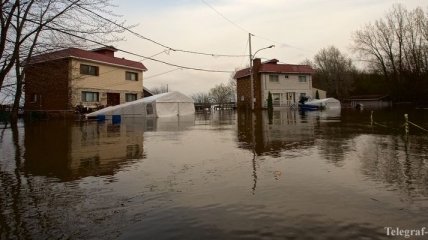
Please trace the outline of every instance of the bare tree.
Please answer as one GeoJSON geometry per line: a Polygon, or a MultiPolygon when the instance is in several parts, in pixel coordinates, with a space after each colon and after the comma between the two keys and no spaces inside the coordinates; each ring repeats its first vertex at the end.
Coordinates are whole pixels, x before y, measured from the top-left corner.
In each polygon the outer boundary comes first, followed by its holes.
{"type": "Polygon", "coordinates": [[[124,28],[117,22],[111,19],[117,18],[108,10],[111,7],[110,0],[43,0],[11,1],[5,0],[0,2],[2,13],[0,17],[1,28],[0,37],[0,91],[7,75],[11,73],[12,68],[15,67],[14,75],[16,79],[16,90],[12,117],[16,117],[23,89],[25,76],[25,68],[23,68],[27,59],[31,59],[33,55],[42,53],[73,45],[79,42],[85,44],[84,39],[92,40],[95,42],[110,42],[118,39],[114,34],[121,32],[124,28]],[[110,17],[102,17],[102,13],[110,17]]]}
{"type": "Polygon", "coordinates": [[[159,94],[168,92],[169,90],[167,85],[163,85],[159,87],[154,87],[150,89],[150,92],[154,94],[159,94]]]}
{"type": "Polygon", "coordinates": [[[362,59],[366,60],[374,71],[382,73],[385,79],[389,82],[390,92],[397,99],[404,99],[411,100],[420,98],[428,93],[428,81],[426,80],[428,76],[428,15],[420,8],[409,11],[403,6],[399,4],[394,6],[383,18],[366,25],[361,29],[355,32],[353,38],[353,49],[359,54],[362,59]]]}
{"type": "Polygon", "coordinates": [[[203,92],[199,92],[197,93],[196,93],[191,96],[195,103],[209,104],[211,102],[210,95],[207,93],[203,92]]]}
{"type": "Polygon", "coordinates": [[[223,84],[224,83],[217,85],[213,88],[211,89],[209,94],[212,102],[220,105],[221,108],[225,103],[229,103],[232,100],[234,92],[233,88],[229,85],[223,84]]]}
{"type": "Polygon", "coordinates": [[[322,49],[315,55],[314,60],[314,64],[320,81],[324,81],[326,83],[327,91],[328,95],[341,99],[347,97],[352,88],[353,79],[352,75],[355,70],[355,68],[352,63],[351,59],[342,54],[336,47],[332,46],[331,47],[322,49]]]}

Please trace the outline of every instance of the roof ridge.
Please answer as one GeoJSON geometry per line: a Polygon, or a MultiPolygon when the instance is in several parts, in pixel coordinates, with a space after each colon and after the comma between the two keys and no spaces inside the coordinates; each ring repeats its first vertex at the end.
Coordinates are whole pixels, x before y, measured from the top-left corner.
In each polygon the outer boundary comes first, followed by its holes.
{"type": "Polygon", "coordinates": [[[117,65],[126,67],[135,68],[143,70],[143,71],[148,69],[140,62],[118,57],[106,55],[101,53],[95,52],[74,47],[71,47],[37,55],[32,57],[29,62],[31,64],[49,61],[64,58],[69,58],[71,57],[85,59],[91,61],[101,62],[107,64],[117,65]]]}

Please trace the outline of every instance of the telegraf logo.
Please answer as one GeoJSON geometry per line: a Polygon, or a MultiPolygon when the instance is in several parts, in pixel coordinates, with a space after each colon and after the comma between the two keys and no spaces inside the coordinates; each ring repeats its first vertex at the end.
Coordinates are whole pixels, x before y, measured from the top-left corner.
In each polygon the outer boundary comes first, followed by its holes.
{"type": "Polygon", "coordinates": [[[428,236],[428,231],[426,227],[423,227],[419,229],[401,229],[398,227],[385,227],[386,232],[387,236],[397,236],[407,238],[413,237],[428,236]]]}

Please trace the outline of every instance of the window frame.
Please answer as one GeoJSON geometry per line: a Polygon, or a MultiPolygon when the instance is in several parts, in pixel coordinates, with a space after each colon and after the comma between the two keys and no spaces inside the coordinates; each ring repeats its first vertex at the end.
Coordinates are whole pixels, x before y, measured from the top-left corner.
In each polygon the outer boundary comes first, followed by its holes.
{"type": "Polygon", "coordinates": [[[138,94],[134,93],[125,93],[125,102],[129,102],[134,101],[138,99],[138,94]],[[129,96],[134,96],[135,98],[136,99],[130,100],[128,98],[129,96]]]}
{"type": "Polygon", "coordinates": [[[139,74],[136,72],[129,71],[125,71],[125,80],[134,81],[138,81],[139,74]],[[135,76],[135,79],[132,79],[132,76],[135,76]]]}
{"type": "Polygon", "coordinates": [[[80,74],[84,75],[95,76],[99,76],[99,67],[97,66],[86,64],[80,64],[80,74]],[[94,71],[92,73],[91,69],[92,67],[94,71]]]}
{"type": "Polygon", "coordinates": [[[81,98],[82,102],[99,102],[99,96],[100,96],[99,92],[83,91],[81,93],[81,98]],[[88,101],[87,94],[92,94],[96,96],[96,100],[94,100],[88,101]]]}
{"type": "Polygon", "coordinates": [[[269,74],[269,82],[272,83],[279,83],[279,75],[275,74],[269,74]],[[277,79],[274,79],[275,78],[277,79]]]}
{"type": "Polygon", "coordinates": [[[298,78],[299,83],[307,83],[308,81],[307,76],[305,75],[299,75],[298,78]]]}

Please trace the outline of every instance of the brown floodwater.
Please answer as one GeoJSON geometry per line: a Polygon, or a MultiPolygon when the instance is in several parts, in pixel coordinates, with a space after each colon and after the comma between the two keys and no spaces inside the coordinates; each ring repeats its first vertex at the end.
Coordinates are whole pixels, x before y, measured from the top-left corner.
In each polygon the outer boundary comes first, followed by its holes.
{"type": "MultiPolygon", "coordinates": [[[[343,112],[322,112],[274,111],[270,118],[267,112],[255,114],[225,111],[182,118],[158,119],[128,118],[118,124],[90,122],[51,121],[19,122],[17,126],[0,125],[0,239],[391,239],[385,227],[405,229],[420,229],[428,226],[428,133],[411,125],[406,136],[403,125],[405,112],[409,114],[410,121],[428,129],[428,110],[378,110],[374,112],[374,124],[370,123],[370,111],[341,110],[343,112]]],[[[411,239],[427,239],[427,234],[423,237],[415,237],[411,239]]]]}

